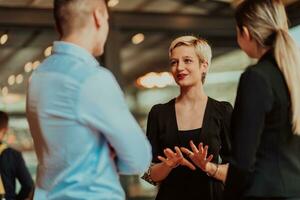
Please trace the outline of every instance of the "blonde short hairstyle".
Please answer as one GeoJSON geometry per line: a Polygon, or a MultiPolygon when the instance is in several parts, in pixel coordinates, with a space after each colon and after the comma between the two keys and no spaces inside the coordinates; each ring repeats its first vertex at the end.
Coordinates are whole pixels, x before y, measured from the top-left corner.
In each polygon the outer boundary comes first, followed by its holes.
{"type": "MultiPolygon", "coordinates": [[[[208,68],[211,64],[212,54],[212,50],[210,46],[206,40],[202,38],[198,38],[193,36],[181,36],[172,41],[172,42],[169,48],[169,57],[171,57],[172,51],[176,48],[180,46],[189,46],[194,47],[195,51],[200,63],[207,62],[208,66],[208,68]]],[[[202,75],[202,83],[205,83],[206,73],[202,75]]]]}
{"type": "Polygon", "coordinates": [[[176,47],[183,46],[190,46],[194,47],[196,54],[198,57],[200,62],[207,62],[208,64],[208,66],[210,66],[212,57],[212,51],[210,46],[206,40],[202,38],[198,38],[193,36],[181,36],[172,41],[172,42],[169,48],[169,57],[170,57],[172,52],[176,47]]]}

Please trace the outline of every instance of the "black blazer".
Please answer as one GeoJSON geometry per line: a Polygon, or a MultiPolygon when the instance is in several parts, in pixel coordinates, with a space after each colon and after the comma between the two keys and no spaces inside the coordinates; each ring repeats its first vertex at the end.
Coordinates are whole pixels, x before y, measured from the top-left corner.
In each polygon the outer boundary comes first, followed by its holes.
{"type": "Polygon", "coordinates": [[[233,200],[248,197],[300,197],[300,137],[293,135],[291,121],[291,104],[288,89],[284,78],[276,63],[272,50],[263,56],[256,65],[248,67],[246,71],[241,76],[232,118],[233,154],[233,161],[230,165],[226,183],[225,194],[225,199],[233,200]]]}
{"type": "MultiPolygon", "coordinates": [[[[220,199],[222,191],[222,183],[219,182],[209,177],[199,169],[192,171],[181,166],[171,171],[167,178],[162,181],[156,200],[181,199],[179,200],[186,199],[192,200],[201,198],[202,199],[220,199]]],[[[229,133],[231,113],[232,113],[232,106],[226,102],[219,102],[210,98],[209,97],[204,115],[203,123],[201,131],[197,139],[205,144],[209,145],[209,153],[214,155],[214,162],[217,163],[219,154],[224,162],[227,162],[230,156],[231,146],[229,133]]],[[[179,133],[178,130],[175,111],[175,99],[173,99],[165,104],[160,104],[153,106],[148,116],[147,132],[147,136],[152,146],[153,161],[155,163],[161,162],[157,159],[157,155],[164,156],[163,151],[166,148],[174,149],[174,146],[181,146],[180,135],[186,133],[179,133]]]]}

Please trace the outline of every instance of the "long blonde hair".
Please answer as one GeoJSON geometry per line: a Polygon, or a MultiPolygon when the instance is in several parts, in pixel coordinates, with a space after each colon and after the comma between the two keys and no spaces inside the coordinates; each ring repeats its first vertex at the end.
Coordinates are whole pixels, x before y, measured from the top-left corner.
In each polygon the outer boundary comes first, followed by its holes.
{"type": "Polygon", "coordinates": [[[247,27],[251,35],[261,47],[265,48],[269,47],[273,49],[274,55],[279,68],[283,74],[289,91],[292,107],[291,106],[292,116],[292,125],[294,134],[300,135],[300,89],[299,85],[300,75],[300,52],[299,48],[288,32],[288,21],[283,3],[279,0],[244,0],[237,8],[235,15],[238,28],[241,32],[243,26],[247,27]]]}

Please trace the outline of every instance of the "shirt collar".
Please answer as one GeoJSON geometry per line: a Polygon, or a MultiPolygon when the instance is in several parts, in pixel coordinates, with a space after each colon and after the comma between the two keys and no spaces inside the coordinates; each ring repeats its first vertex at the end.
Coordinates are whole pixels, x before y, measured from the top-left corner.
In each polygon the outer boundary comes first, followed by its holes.
{"type": "Polygon", "coordinates": [[[83,48],[75,44],[69,42],[59,41],[55,41],[53,45],[53,53],[68,54],[74,56],[87,62],[89,62],[96,65],[99,65],[98,61],[93,57],[93,55],[83,48]]]}

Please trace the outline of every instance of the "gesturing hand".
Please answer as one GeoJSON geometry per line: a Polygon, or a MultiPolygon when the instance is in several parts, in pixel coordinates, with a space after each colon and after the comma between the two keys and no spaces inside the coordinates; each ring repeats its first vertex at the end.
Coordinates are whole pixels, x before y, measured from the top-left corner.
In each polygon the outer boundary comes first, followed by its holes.
{"type": "Polygon", "coordinates": [[[170,148],[166,148],[164,151],[164,153],[165,157],[159,156],[158,157],[159,160],[163,162],[166,166],[172,169],[175,168],[180,165],[185,166],[186,166],[192,170],[194,170],[196,169],[194,165],[186,159],[183,156],[179,148],[177,147],[175,147],[175,152],[173,152],[170,148]]]}
{"type": "Polygon", "coordinates": [[[193,142],[194,141],[190,141],[190,145],[192,150],[191,152],[189,149],[183,147],[182,146],[181,151],[188,155],[188,157],[192,160],[194,164],[200,168],[205,172],[207,172],[207,164],[212,160],[213,156],[214,155],[210,155],[207,157],[208,150],[208,146],[203,147],[203,145],[201,142],[198,147],[198,149],[193,142]]]}

